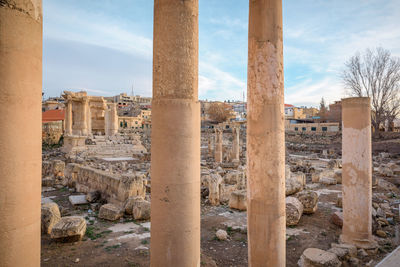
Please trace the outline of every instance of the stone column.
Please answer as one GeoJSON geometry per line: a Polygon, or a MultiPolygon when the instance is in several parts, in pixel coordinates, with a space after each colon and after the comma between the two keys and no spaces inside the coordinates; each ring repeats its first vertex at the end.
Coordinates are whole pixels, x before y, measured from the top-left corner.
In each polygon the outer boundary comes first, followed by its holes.
{"type": "Polygon", "coordinates": [[[67,98],[67,103],[65,113],[65,135],[72,135],[72,99],[69,95],[67,98]]]}
{"type": "Polygon", "coordinates": [[[0,266],[40,266],[40,253],[41,169],[41,118],[42,78],[42,0],[15,0],[13,1],[0,1],[0,123],[1,127],[0,138],[0,266]]]}
{"type": "Polygon", "coordinates": [[[81,114],[80,131],[82,136],[87,136],[88,134],[87,121],[87,117],[88,101],[87,97],[83,97],[81,104],[81,114]]]}
{"type": "Polygon", "coordinates": [[[210,159],[213,155],[213,144],[212,140],[213,136],[209,134],[211,133],[209,131],[208,142],[208,156],[210,159]]]}
{"type": "Polygon", "coordinates": [[[284,84],[283,61],[282,22],[282,0],[250,0],[249,17],[248,66],[248,83],[247,154],[248,178],[247,201],[249,266],[285,266],[286,251],[285,240],[286,221],[285,214],[285,164],[284,119],[284,84]]]}
{"type": "Polygon", "coordinates": [[[112,135],[116,135],[118,132],[118,120],[117,105],[118,104],[115,103],[111,104],[111,114],[110,112],[111,120],[111,133],[112,135]]]}
{"type": "Polygon", "coordinates": [[[222,163],[223,159],[223,148],[222,144],[223,140],[223,130],[221,129],[217,129],[216,127],[215,131],[215,135],[214,150],[215,155],[214,155],[216,164],[217,163],[222,163]]]}
{"type": "Polygon", "coordinates": [[[198,101],[198,0],[177,1],[173,0],[154,0],[153,80],[151,167],[152,186],[151,197],[151,241],[150,266],[200,266],[200,105],[198,101]],[[179,125],[171,123],[179,118],[179,125]]]}
{"type": "Polygon", "coordinates": [[[86,122],[87,128],[87,132],[88,136],[92,136],[92,124],[91,113],[90,102],[88,99],[86,109],[87,118],[86,116],[87,119],[86,122]]]}
{"type": "Polygon", "coordinates": [[[342,165],[343,170],[342,174],[343,208],[343,224],[341,240],[346,243],[350,243],[362,248],[369,248],[375,245],[373,241],[371,232],[372,222],[371,212],[372,208],[372,165],[371,130],[371,119],[370,98],[364,97],[350,98],[342,99],[342,165]]]}
{"type": "Polygon", "coordinates": [[[231,160],[234,161],[239,161],[240,157],[239,155],[240,153],[240,133],[239,135],[240,130],[238,127],[234,127],[233,130],[233,138],[232,149],[232,153],[231,160]]]}

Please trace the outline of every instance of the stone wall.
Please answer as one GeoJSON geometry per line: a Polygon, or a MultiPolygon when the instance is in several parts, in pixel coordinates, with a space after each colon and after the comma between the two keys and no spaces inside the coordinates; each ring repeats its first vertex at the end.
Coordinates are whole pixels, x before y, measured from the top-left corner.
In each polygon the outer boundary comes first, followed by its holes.
{"type": "Polygon", "coordinates": [[[78,192],[86,193],[94,191],[99,191],[102,197],[110,203],[118,205],[123,205],[126,200],[130,197],[137,196],[145,197],[146,190],[144,176],[138,173],[130,174],[123,174],[122,176],[84,166],[74,163],[70,163],[66,165],[65,176],[68,180],[68,184],[75,187],[78,192]]]}

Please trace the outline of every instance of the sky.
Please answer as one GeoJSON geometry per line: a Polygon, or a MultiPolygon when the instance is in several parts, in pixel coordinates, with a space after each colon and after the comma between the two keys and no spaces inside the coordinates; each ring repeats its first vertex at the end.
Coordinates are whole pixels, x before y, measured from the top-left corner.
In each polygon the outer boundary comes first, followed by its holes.
{"type": "MultiPolygon", "coordinates": [[[[131,94],[133,88],[134,95],[152,96],[152,46],[153,24],[153,0],[43,0],[43,89],[45,97],[58,96],[65,90],[77,91],[86,90],[89,95],[113,96],[123,92],[131,94]]],[[[400,56],[400,0],[283,0],[284,65],[285,83],[285,103],[301,106],[318,106],[322,97],[329,104],[346,96],[340,76],[346,61],[357,52],[362,52],[369,48],[382,47],[389,50],[393,56],[400,56]]],[[[199,0],[199,100],[242,100],[246,94],[247,82],[248,0],[199,0]]]]}

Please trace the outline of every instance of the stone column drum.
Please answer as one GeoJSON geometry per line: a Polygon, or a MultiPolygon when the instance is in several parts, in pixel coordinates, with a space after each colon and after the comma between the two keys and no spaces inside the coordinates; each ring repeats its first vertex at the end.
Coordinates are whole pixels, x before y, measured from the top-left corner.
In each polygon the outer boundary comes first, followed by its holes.
{"type": "Polygon", "coordinates": [[[249,266],[285,266],[286,251],[285,240],[286,221],[285,214],[285,164],[284,119],[284,85],[282,27],[282,0],[251,0],[249,11],[248,70],[248,97],[247,138],[247,163],[248,169],[247,202],[249,266]]]}
{"type": "Polygon", "coordinates": [[[372,212],[372,165],[371,130],[371,117],[370,98],[364,97],[349,98],[342,99],[342,165],[343,170],[342,174],[343,208],[343,226],[342,230],[341,241],[346,243],[350,243],[362,248],[369,248],[375,246],[371,233],[372,223],[371,210],[372,212]]]}
{"type": "Polygon", "coordinates": [[[40,266],[40,241],[41,183],[41,116],[42,80],[42,0],[15,0],[13,1],[0,1],[0,126],[0,231],[0,266],[40,266]]]}
{"type": "Polygon", "coordinates": [[[222,163],[223,159],[223,130],[221,129],[215,129],[215,137],[214,150],[215,156],[214,154],[215,162],[220,163],[222,163]]]}
{"type": "Polygon", "coordinates": [[[153,81],[151,168],[152,187],[151,194],[151,238],[150,265],[154,267],[163,266],[185,267],[190,266],[200,266],[200,105],[198,101],[198,0],[154,0],[153,81]],[[172,123],[179,118],[179,125],[172,123]]]}

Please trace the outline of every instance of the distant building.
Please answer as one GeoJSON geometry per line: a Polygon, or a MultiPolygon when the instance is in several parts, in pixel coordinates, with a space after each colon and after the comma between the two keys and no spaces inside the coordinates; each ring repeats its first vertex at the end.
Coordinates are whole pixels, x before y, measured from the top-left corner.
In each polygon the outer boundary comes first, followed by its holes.
{"type": "Polygon", "coordinates": [[[342,121],[342,108],[341,101],[335,101],[334,103],[329,105],[329,110],[327,116],[327,121],[330,122],[336,122],[341,123],[342,121]]]}
{"type": "Polygon", "coordinates": [[[42,139],[43,143],[51,145],[59,143],[62,135],[63,135],[64,129],[65,111],[61,109],[54,109],[52,110],[48,110],[44,112],[42,112],[42,139]]]}
{"type": "Polygon", "coordinates": [[[339,123],[294,123],[286,122],[285,125],[285,129],[287,132],[308,133],[328,133],[339,132],[340,130],[339,123]]]}
{"type": "Polygon", "coordinates": [[[127,106],[131,104],[136,103],[141,105],[144,104],[146,105],[151,104],[152,97],[143,97],[139,95],[134,96],[130,96],[125,93],[122,93],[118,95],[113,97],[113,102],[118,104],[119,107],[127,106]]]}

